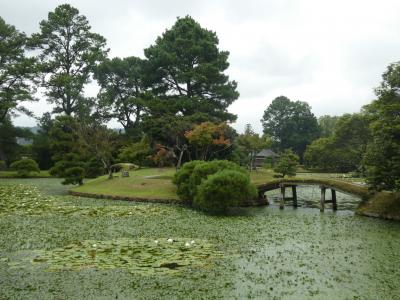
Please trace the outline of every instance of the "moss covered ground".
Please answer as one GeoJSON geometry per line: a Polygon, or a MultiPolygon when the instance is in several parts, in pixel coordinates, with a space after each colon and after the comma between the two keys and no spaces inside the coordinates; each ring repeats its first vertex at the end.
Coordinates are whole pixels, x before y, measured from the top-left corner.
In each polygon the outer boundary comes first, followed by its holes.
{"type": "Polygon", "coordinates": [[[288,207],[282,211],[273,207],[234,209],[229,216],[210,216],[181,206],[75,197],[67,195],[67,187],[61,185],[59,179],[35,179],[27,180],[9,179],[0,181],[0,299],[234,299],[397,299],[400,292],[400,223],[356,216],[349,211],[319,213],[318,209],[292,209],[288,207]]]}

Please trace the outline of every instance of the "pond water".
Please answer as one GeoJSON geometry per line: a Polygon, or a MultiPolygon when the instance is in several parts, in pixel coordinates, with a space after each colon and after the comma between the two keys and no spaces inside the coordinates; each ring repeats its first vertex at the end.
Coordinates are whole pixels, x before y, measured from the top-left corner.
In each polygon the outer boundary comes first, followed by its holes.
{"type": "MultiPolygon", "coordinates": [[[[357,216],[351,209],[359,200],[338,194],[338,212],[327,209],[321,214],[318,208],[319,192],[308,189],[298,191],[300,208],[294,209],[289,205],[282,211],[273,204],[268,207],[256,207],[233,210],[231,216],[210,216],[184,207],[69,197],[56,192],[58,181],[42,181],[38,186],[44,192],[51,193],[56,208],[53,212],[49,203],[41,214],[0,214],[0,299],[255,299],[400,299],[400,223],[357,216]],[[97,257],[91,264],[86,261],[85,252],[97,257]],[[194,240],[189,251],[185,248],[185,243],[194,240]],[[101,255],[96,255],[96,249],[101,249],[101,255]],[[70,258],[75,259],[71,266],[70,258]]],[[[267,195],[273,200],[274,193],[267,195]]]]}
{"type": "MultiPolygon", "coordinates": [[[[309,208],[319,208],[320,202],[320,194],[321,192],[319,186],[297,186],[297,191],[298,207],[309,208]]],[[[360,198],[347,194],[336,192],[336,196],[337,200],[338,210],[345,210],[354,211],[357,207],[360,202],[360,198]]],[[[276,189],[268,192],[266,194],[269,201],[272,206],[279,206],[280,190],[276,189]]],[[[292,197],[292,192],[291,188],[286,188],[285,197],[292,197]]],[[[331,190],[327,188],[326,193],[326,200],[331,200],[331,190]]],[[[291,200],[285,200],[285,206],[291,206],[293,205],[291,200]]],[[[326,202],[325,209],[332,209],[332,204],[326,202]]]]}

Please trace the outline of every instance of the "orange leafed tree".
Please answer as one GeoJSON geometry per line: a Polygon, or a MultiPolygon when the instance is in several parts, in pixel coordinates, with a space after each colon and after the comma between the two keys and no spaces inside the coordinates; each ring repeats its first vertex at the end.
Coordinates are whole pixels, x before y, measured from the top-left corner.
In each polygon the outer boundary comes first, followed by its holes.
{"type": "Polygon", "coordinates": [[[185,132],[185,136],[191,145],[195,147],[196,153],[198,159],[207,160],[213,152],[219,151],[227,148],[231,146],[231,141],[226,138],[226,133],[228,129],[228,125],[225,123],[216,124],[211,122],[204,122],[200,124],[195,126],[192,130],[185,132]]]}

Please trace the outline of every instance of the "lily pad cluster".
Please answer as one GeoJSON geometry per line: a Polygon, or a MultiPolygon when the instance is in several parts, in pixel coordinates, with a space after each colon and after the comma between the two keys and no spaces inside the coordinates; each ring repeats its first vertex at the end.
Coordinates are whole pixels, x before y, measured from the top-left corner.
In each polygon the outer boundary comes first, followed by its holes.
{"type": "Polygon", "coordinates": [[[153,205],[143,204],[120,206],[84,206],[80,205],[78,206],[66,203],[65,202],[65,197],[45,196],[41,194],[38,188],[26,185],[0,185],[0,214],[25,214],[34,215],[46,213],[52,213],[69,214],[87,216],[100,216],[105,215],[110,216],[127,217],[137,215],[143,215],[164,214],[172,210],[168,208],[153,205]]]}
{"type": "Polygon", "coordinates": [[[43,197],[39,192],[38,188],[19,184],[20,185],[0,185],[0,214],[15,213],[22,212],[32,214],[34,214],[49,210],[52,206],[53,197],[43,197]]]}
{"type": "Polygon", "coordinates": [[[60,271],[64,270],[77,271],[88,269],[104,270],[109,269],[125,269],[133,273],[139,273],[143,275],[150,275],[156,273],[167,274],[193,270],[196,268],[204,268],[211,264],[213,260],[221,256],[221,252],[217,251],[213,245],[204,240],[191,241],[183,238],[173,239],[161,239],[157,240],[147,239],[131,239],[123,238],[109,241],[87,240],[74,243],[61,248],[45,251],[40,251],[32,261],[33,264],[46,264],[49,271],[60,271]]]}

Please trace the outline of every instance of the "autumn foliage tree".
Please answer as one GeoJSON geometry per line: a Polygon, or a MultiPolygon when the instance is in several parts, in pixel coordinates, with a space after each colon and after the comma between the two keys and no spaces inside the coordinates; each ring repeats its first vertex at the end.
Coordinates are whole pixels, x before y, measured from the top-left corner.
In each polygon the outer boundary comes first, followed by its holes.
{"type": "Polygon", "coordinates": [[[211,158],[214,153],[221,151],[231,146],[231,141],[226,138],[226,132],[229,126],[225,123],[216,124],[211,122],[204,122],[198,125],[197,125],[191,130],[186,132],[185,136],[189,142],[190,145],[194,147],[196,158],[202,160],[207,160],[211,158]]]}
{"type": "Polygon", "coordinates": [[[241,150],[245,153],[249,160],[248,164],[251,171],[252,170],[255,156],[257,152],[271,145],[271,141],[269,137],[264,135],[265,136],[261,136],[254,132],[250,124],[247,124],[245,130],[244,134],[239,135],[236,141],[241,150]]]}

